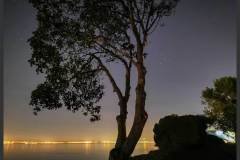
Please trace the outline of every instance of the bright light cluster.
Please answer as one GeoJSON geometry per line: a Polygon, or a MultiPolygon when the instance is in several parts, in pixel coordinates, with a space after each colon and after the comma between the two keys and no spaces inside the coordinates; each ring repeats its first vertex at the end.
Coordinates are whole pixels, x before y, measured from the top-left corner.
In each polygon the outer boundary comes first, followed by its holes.
{"type": "MultiPolygon", "coordinates": [[[[4,141],[4,144],[95,144],[99,143],[106,144],[113,144],[116,142],[114,141],[109,140],[97,141],[92,141],[88,140],[90,141],[4,141]]],[[[139,143],[154,143],[153,141],[141,140],[143,141],[139,141],[139,143]]]]}

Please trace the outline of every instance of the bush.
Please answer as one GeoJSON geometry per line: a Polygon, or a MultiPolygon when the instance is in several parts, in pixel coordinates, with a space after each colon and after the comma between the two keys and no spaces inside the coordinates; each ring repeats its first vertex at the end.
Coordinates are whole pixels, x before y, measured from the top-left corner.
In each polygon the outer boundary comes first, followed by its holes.
{"type": "Polygon", "coordinates": [[[171,115],[163,118],[159,120],[159,123],[155,124],[153,131],[154,131],[154,140],[157,146],[162,150],[174,150],[180,148],[199,146],[205,142],[206,134],[207,123],[208,119],[206,117],[198,115],[187,115],[183,116],[171,115]]]}

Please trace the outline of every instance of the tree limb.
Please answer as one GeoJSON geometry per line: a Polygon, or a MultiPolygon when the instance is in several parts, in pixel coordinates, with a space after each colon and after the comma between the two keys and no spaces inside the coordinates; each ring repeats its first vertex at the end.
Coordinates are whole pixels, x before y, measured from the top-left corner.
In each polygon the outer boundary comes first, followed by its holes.
{"type": "Polygon", "coordinates": [[[112,75],[108,69],[102,62],[100,58],[95,55],[91,55],[93,58],[97,60],[99,65],[100,65],[101,68],[102,66],[103,72],[104,70],[111,83],[113,87],[113,91],[117,93],[118,98],[121,100],[123,99],[123,96],[121,91],[115,81],[112,75]]]}
{"type": "Polygon", "coordinates": [[[128,68],[128,70],[126,70],[125,81],[125,93],[124,97],[126,101],[127,102],[128,102],[130,95],[131,85],[130,87],[131,79],[131,71],[132,61],[130,60],[128,68]]]}
{"type": "Polygon", "coordinates": [[[130,18],[129,16],[130,22],[132,29],[133,32],[135,37],[138,44],[141,44],[141,36],[139,32],[138,31],[137,27],[135,23],[135,21],[132,11],[131,7],[132,8],[131,2],[129,2],[130,12],[130,18]]]}

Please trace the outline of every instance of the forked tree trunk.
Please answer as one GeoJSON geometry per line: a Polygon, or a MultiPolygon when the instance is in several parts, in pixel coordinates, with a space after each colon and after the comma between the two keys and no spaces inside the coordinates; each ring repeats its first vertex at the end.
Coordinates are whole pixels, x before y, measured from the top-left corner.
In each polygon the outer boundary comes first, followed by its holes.
{"type": "Polygon", "coordinates": [[[136,90],[136,95],[135,110],[134,121],[131,129],[122,149],[123,155],[124,153],[124,158],[129,158],[131,154],[132,154],[134,150],[136,145],[140,138],[147,119],[148,118],[147,114],[145,110],[145,102],[146,98],[145,85],[145,78],[146,72],[145,68],[142,63],[139,63],[137,67],[138,75],[138,80],[136,90]]]}
{"type": "MultiPolygon", "coordinates": [[[[145,103],[146,95],[144,87],[145,89],[145,76],[146,72],[145,68],[141,62],[137,67],[138,71],[138,80],[136,90],[136,95],[135,110],[134,121],[131,129],[127,138],[125,138],[124,144],[121,138],[120,133],[118,133],[118,138],[117,140],[116,147],[110,152],[109,160],[128,160],[128,159],[133,152],[137,143],[138,142],[140,138],[147,119],[148,118],[147,114],[145,110],[145,103]],[[117,144],[121,144],[119,145],[117,145],[117,144]]],[[[122,126],[125,126],[125,130],[126,128],[126,118],[124,122],[119,117],[118,124],[118,132],[121,131],[122,126]]]]}

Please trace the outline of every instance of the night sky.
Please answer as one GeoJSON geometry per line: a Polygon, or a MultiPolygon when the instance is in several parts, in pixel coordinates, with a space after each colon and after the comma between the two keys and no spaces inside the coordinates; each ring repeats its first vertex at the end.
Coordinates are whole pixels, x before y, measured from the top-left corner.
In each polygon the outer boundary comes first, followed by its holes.
{"type": "MultiPolygon", "coordinates": [[[[164,19],[165,27],[160,27],[152,34],[146,50],[149,54],[146,60],[147,72],[146,88],[147,94],[146,109],[149,114],[149,118],[145,127],[142,137],[148,140],[153,140],[153,125],[161,118],[169,114],[202,114],[203,106],[201,103],[201,92],[206,86],[211,86],[213,80],[222,76],[235,76],[236,72],[236,9],[234,0],[182,0],[177,7],[175,15],[164,19]]],[[[117,128],[115,118],[119,111],[117,104],[117,97],[112,92],[111,86],[107,79],[104,82],[106,86],[106,90],[105,95],[101,102],[103,105],[101,121],[91,123],[88,118],[79,113],[72,113],[63,108],[56,111],[48,111],[40,112],[38,116],[33,115],[31,106],[28,105],[30,100],[31,91],[42,81],[43,76],[36,74],[27,61],[31,56],[31,51],[27,39],[31,37],[31,33],[36,29],[37,23],[35,19],[35,11],[26,0],[5,0],[4,45],[4,134],[4,140],[66,140],[70,141],[79,140],[115,140],[117,128]]],[[[129,103],[128,128],[132,125],[134,105],[134,94],[135,85],[132,83],[132,98],[129,103]]],[[[121,84],[122,72],[116,64],[111,69],[119,84],[121,84]]]]}

